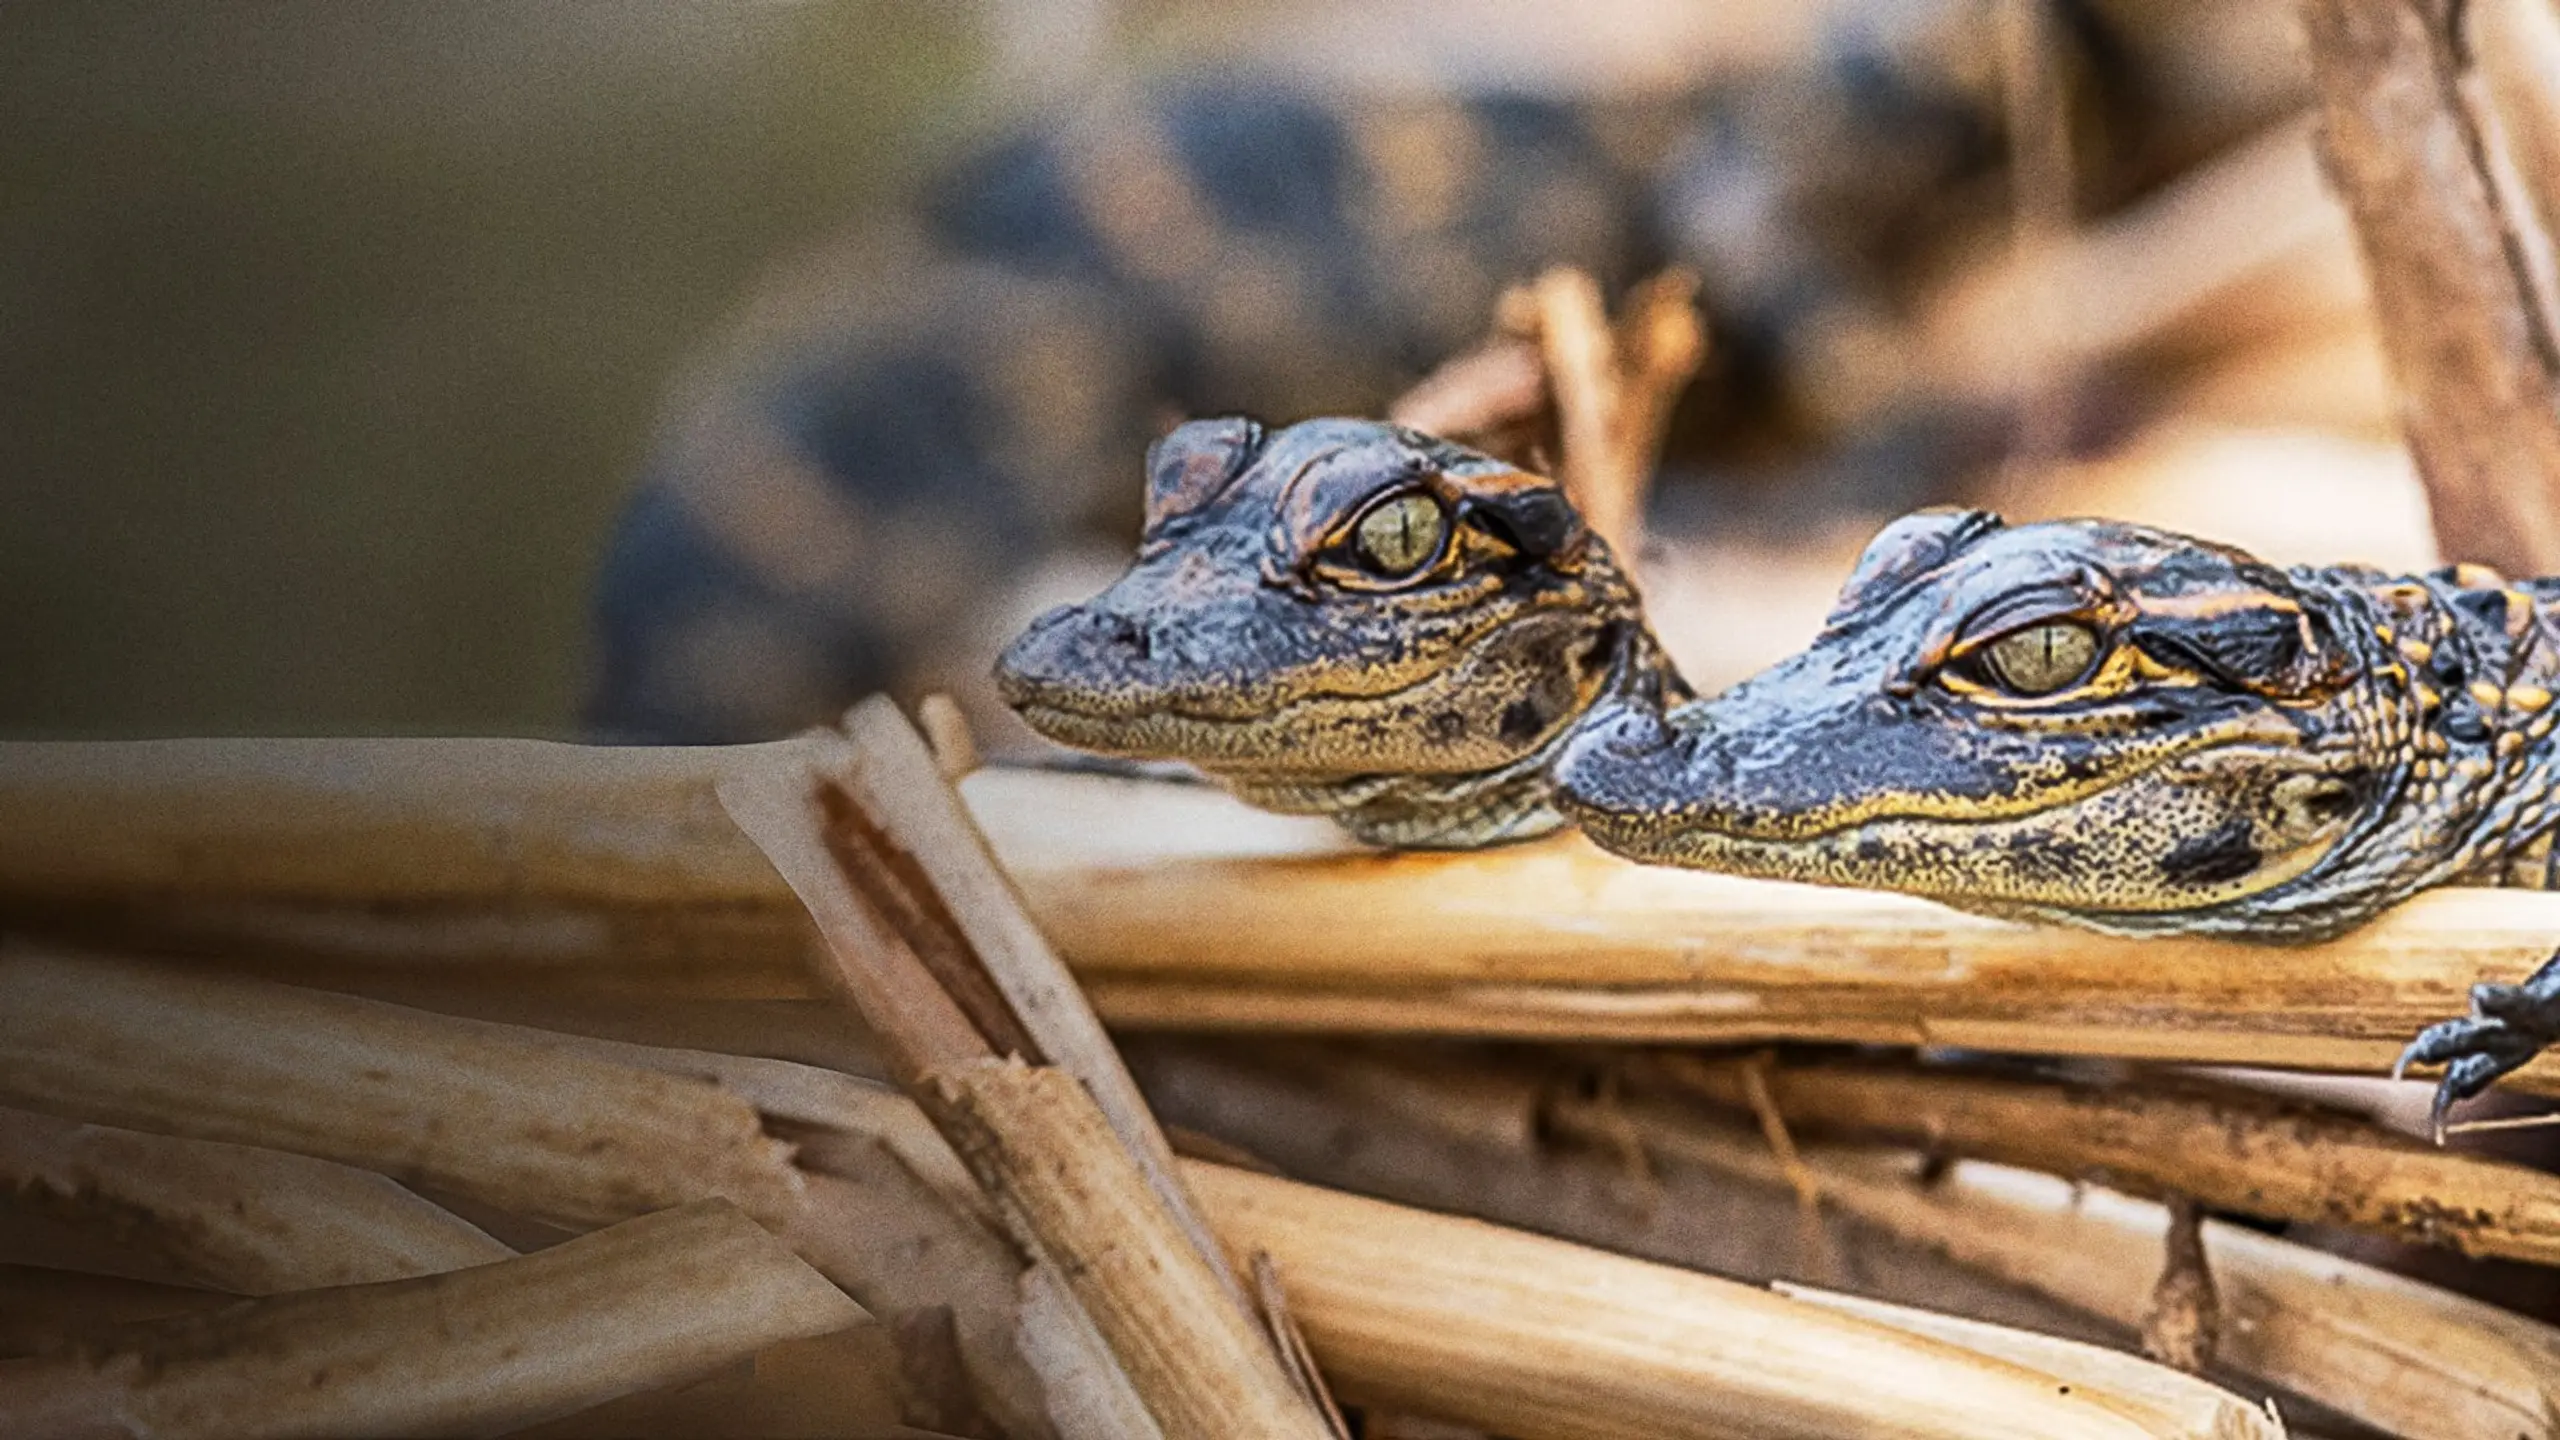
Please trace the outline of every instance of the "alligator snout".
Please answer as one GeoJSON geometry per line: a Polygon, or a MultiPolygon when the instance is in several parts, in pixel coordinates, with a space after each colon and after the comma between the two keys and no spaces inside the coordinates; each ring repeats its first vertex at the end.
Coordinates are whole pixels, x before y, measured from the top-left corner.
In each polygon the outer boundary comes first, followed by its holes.
{"type": "Polygon", "coordinates": [[[1658,815],[1681,808],[1696,791],[1700,735],[1676,728],[1661,709],[1643,702],[1623,699],[1603,702],[1583,720],[1568,743],[1553,772],[1565,810],[1585,820],[1632,815],[1658,815]]]}
{"type": "Polygon", "coordinates": [[[1000,654],[995,670],[1000,692],[1010,705],[1072,703],[1077,698],[1133,688],[1144,683],[1156,648],[1149,626],[1139,617],[1088,604],[1057,607],[1041,615],[1000,654]]]}

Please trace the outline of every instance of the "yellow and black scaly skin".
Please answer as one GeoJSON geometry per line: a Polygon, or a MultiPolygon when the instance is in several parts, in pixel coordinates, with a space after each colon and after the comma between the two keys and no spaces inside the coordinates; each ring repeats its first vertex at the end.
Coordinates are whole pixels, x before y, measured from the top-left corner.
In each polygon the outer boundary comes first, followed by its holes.
{"type": "Polygon", "coordinates": [[[1360,839],[1380,845],[1462,847],[1524,837],[1556,827],[1547,769],[1579,718],[1606,695],[1688,696],[1643,622],[1636,593],[1604,542],[1584,525],[1555,482],[1432,437],[1372,420],[1316,420],[1271,433],[1244,419],[1185,424],[1151,449],[1144,535],[1133,568],[1100,596],[1037,619],[997,662],[1000,691],[1034,728],[1060,742],[1120,757],[1188,761],[1250,802],[1282,812],[1327,814],[1360,839]]]}
{"type": "MultiPolygon", "coordinates": [[[[2132,934],[2178,932],[2284,944],[2335,936],[2424,887],[2453,882],[2553,887],[2560,786],[2553,693],[2560,680],[2560,581],[2510,582],[2472,565],[2405,579],[2358,568],[2274,568],[2235,550],[2143,527],[2091,520],[2009,527],[1983,511],[1906,516],[1872,541],[1814,644],[1720,697],[1666,713],[1637,697],[1594,711],[1557,767],[1564,810],[1599,844],[1632,858],[1800,881],[1902,890],[1975,910],[2132,934]]],[[[2446,1095],[2471,1094],[2550,1036],[2560,976],[2481,990],[2473,1017],[2423,1036],[2412,1059],[2455,1060],[2446,1095]]]]}

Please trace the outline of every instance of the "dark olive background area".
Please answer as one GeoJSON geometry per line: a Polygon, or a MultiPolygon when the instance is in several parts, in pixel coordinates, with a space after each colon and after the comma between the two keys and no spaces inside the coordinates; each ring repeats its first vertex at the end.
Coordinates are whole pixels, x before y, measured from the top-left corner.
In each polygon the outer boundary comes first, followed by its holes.
{"type": "Polygon", "coordinates": [[[20,736],[362,731],[567,732],[582,682],[584,603],[600,537],[640,463],[673,365],[713,333],[764,264],[873,205],[958,111],[976,43],[963,6],[878,3],[222,3],[0,3],[0,734],[20,736]]]}

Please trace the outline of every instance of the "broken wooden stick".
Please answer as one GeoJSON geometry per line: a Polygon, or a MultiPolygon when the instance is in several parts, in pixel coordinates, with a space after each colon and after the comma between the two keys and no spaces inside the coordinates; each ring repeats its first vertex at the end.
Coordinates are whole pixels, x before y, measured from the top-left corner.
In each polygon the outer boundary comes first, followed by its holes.
{"type": "Polygon", "coordinates": [[[377,1174],[285,1152],[70,1122],[13,1109],[0,1109],[0,1192],[14,1192],[19,1203],[76,1225],[112,1231],[121,1242],[169,1266],[178,1280],[246,1296],[424,1276],[510,1258],[515,1252],[472,1225],[377,1174]]]}
{"type": "Polygon", "coordinates": [[[19,1433],[154,1437],[158,1440],[339,1434],[475,1436],[515,1429],[637,1390],[694,1379],[779,1341],[842,1330],[863,1320],[862,1310],[738,1210],[716,1200],[637,1218],[530,1255],[437,1276],[291,1294],[111,1331],[81,1351],[0,1362],[0,1409],[19,1433]]]}
{"type": "MultiPolygon", "coordinates": [[[[876,1091],[806,1067],[630,1046],[461,1019],[335,994],[88,956],[0,949],[0,1102],[160,1134],[283,1150],[384,1173],[492,1208],[578,1230],[713,1196],[736,1202],[886,1322],[941,1311],[960,1394],[919,1397],[947,1413],[964,1405],[1023,1435],[1047,1434],[1054,1382],[1025,1358],[1018,1257],[984,1222],[947,1202],[948,1156],[905,1108],[906,1131],[831,1131],[822,1121],[876,1091]],[[903,1257],[934,1254],[929,1268],[903,1257]]],[[[1080,1373],[1081,1360],[1061,1349],[1064,1374],[1080,1373]]]]}
{"type": "Polygon", "coordinates": [[[1589,525],[1631,569],[1641,558],[1644,508],[1674,401],[1706,357],[1706,335],[1695,304],[1698,279],[1682,271],[1664,272],[1631,292],[1617,326],[1611,327],[1597,281],[1585,271],[1559,268],[1540,276],[1530,292],[1536,335],[1556,404],[1560,439],[1559,478],[1589,525]]]}
{"type": "Polygon", "coordinates": [[[1279,1263],[1316,1352],[1351,1397],[1453,1418],[1510,1434],[1590,1440],[1628,1435],[1981,1436],[1989,1423],[2040,1436],[2173,1435],[2204,1437],[2278,1433],[2255,1408],[2227,1394],[2203,1426],[2186,1417],[2123,1402],[2082,1367],[2076,1384],[2034,1367],[1751,1287],[1467,1220],[1436,1215],[1198,1162],[1185,1168],[1232,1245],[1269,1251],[1279,1263]],[[1469,1374],[1474,1382],[1453,1393],[1442,1377],[1469,1374]]]}
{"type": "MultiPolygon", "coordinates": [[[[2500,1308],[2242,1227],[2206,1221],[2201,1232],[2224,1317],[2216,1358],[2220,1365],[2311,1398],[2391,1433],[2438,1440],[2493,1434],[2547,1438],[2560,1434],[2560,1331],[2500,1308]]],[[[2169,1222],[2164,1207],[2066,1180],[1976,1160],[1935,1167],[1907,1149],[1800,1141],[1799,1162],[1817,1176],[1826,1206],[2138,1332],[2151,1313],[2169,1222]]],[[[1788,1180],[1752,1129],[1672,1102],[1640,1100],[1620,1106],[1607,1124],[1633,1127],[1653,1154],[1771,1187],[1788,1180]]],[[[1576,1099],[1554,1096],[1548,1103],[1549,1122],[1569,1134],[1592,1122],[1576,1099]]]]}
{"type": "Polygon", "coordinates": [[[1290,1377],[1173,1168],[1171,1152],[1084,999],[1029,920],[915,732],[886,700],[871,700],[848,717],[846,735],[722,783],[721,800],[809,906],[843,989],[884,1044],[896,1077],[953,1144],[1024,1250],[1060,1276],[1169,1440],[1208,1440],[1235,1431],[1318,1440],[1335,1433],[1323,1413],[1290,1377]]]}
{"type": "Polygon", "coordinates": [[[1629,1061],[1625,1083],[1666,1085],[1738,1110],[1747,1108],[1746,1082],[1762,1075],[1770,1101],[1792,1129],[1885,1138],[2105,1184],[2137,1194],[2191,1196],[2212,1208],[2277,1220],[2338,1224],[2487,1255],[2560,1265],[2560,1178],[2524,1165],[2442,1148],[2362,1120],[2231,1087],[2164,1080],[2104,1086],[1908,1063],[1764,1060],[1665,1053],[1629,1061]]]}

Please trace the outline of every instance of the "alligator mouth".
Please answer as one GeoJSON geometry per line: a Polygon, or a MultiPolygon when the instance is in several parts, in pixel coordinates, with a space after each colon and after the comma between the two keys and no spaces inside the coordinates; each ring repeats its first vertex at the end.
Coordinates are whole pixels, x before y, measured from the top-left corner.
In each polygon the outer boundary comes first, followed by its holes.
{"type": "Polygon", "coordinates": [[[1635,710],[1595,713],[1557,768],[1560,806],[1597,842],[1643,859],[1679,850],[1720,856],[1714,868],[1740,868],[1747,857],[1838,853],[1867,836],[1898,826],[1955,829],[2009,825],[2064,811],[2170,766],[2260,753],[2273,762],[2299,758],[2297,753],[2269,747],[2262,735],[2197,736],[2106,772],[2023,794],[1878,797],[1846,813],[1838,801],[1793,808],[1733,804],[1723,798],[1713,765],[1697,754],[1704,733],[1678,730],[1659,714],[1635,710]]]}

